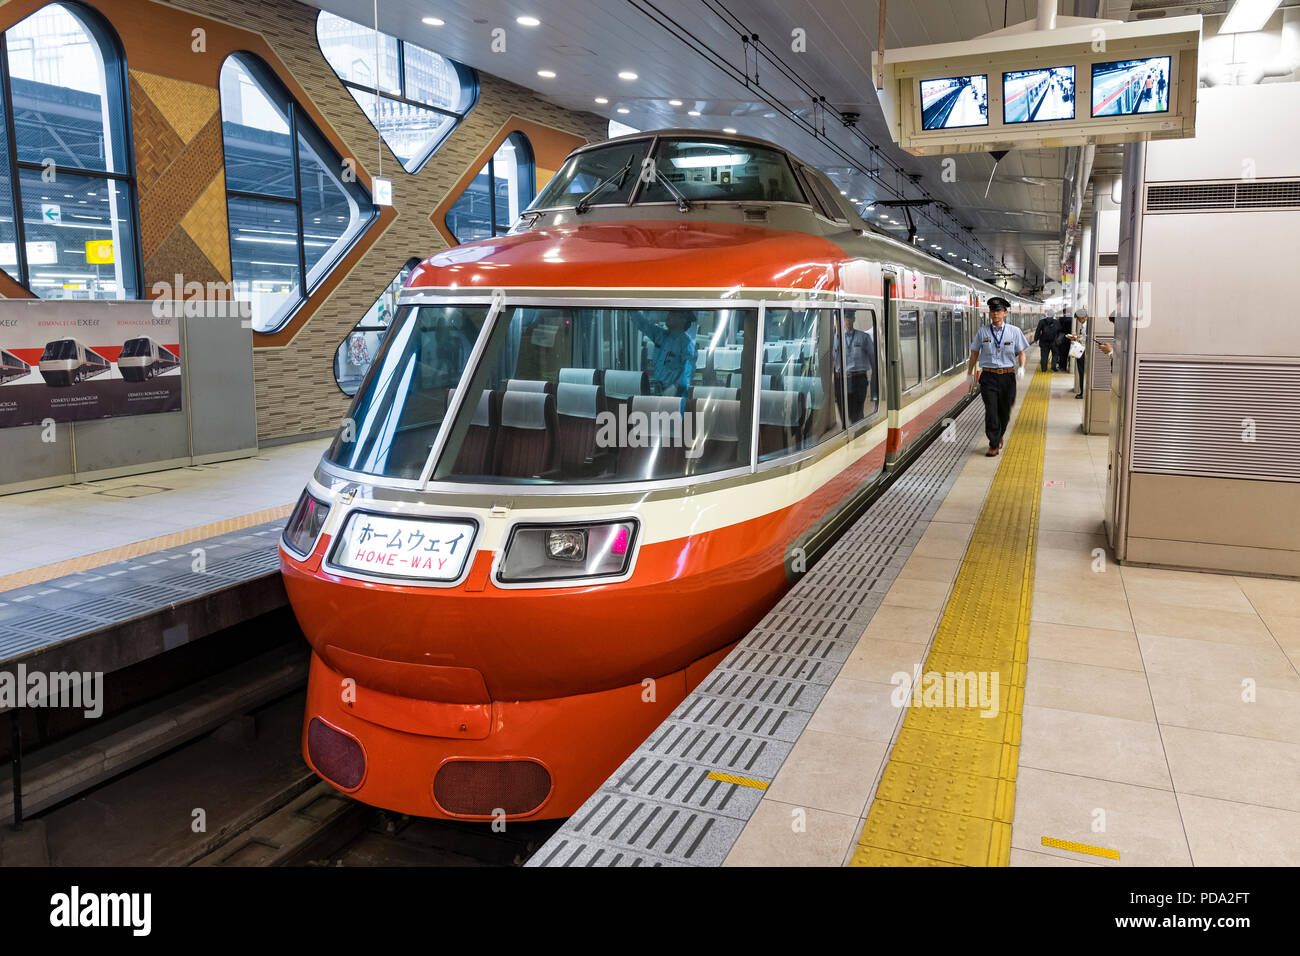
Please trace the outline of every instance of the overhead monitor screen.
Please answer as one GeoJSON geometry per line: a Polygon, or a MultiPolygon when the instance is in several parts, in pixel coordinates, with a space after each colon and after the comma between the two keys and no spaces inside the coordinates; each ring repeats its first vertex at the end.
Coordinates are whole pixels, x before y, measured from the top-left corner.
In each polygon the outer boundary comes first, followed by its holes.
{"type": "Polygon", "coordinates": [[[1095,63],[1091,69],[1091,112],[1093,117],[1168,112],[1169,105],[1171,57],[1159,56],[1145,59],[1095,63]]]}
{"type": "Polygon", "coordinates": [[[1075,66],[1061,67],[1009,72],[1003,73],[1003,107],[1005,124],[1073,119],[1075,114],[1075,66]]]}
{"type": "Polygon", "coordinates": [[[923,130],[950,129],[988,125],[988,75],[971,75],[967,76],[920,81],[923,130]]]}

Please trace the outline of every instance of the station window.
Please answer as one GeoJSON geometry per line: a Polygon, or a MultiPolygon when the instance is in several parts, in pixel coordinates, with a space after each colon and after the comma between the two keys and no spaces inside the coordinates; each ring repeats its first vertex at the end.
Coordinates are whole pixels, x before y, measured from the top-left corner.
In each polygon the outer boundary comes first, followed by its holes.
{"type": "Polygon", "coordinates": [[[535,168],[531,146],[523,133],[514,132],[506,139],[448,211],[445,220],[448,229],[460,243],[506,234],[535,194],[535,168]]]}
{"type": "Polygon", "coordinates": [[[905,390],[920,383],[919,314],[917,310],[900,310],[898,319],[899,323],[899,330],[902,384],[905,390]]]}
{"type": "Polygon", "coordinates": [[[135,186],[130,163],[124,58],[115,37],[96,14],[78,4],[48,4],[0,34],[0,151],[0,267],[42,299],[138,299],[141,290],[136,239],[135,186]]]}
{"type": "Polygon", "coordinates": [[[613,119],[610,119],[608,123],[607,134],[610,139],[616,138],[622,136],[634,134],[642,132],[636,128],[613,119]]]}
{"type": "Polygon", "coordinates": [[[471,69],[426,49],[324,11],[317,18],[317,36],[322,54],[408,173],[417,172],[476,103],[478,91],[477,75],[471,69]]]}
{"type": "Polygon", "coordinates": [[[348,396],[354,395],[374,361],[387,337],[397,311],[397,298],[412,270],[420,261],[418,257],[412,257],[339,345],[335,356],[334,373],[338,387],[348,396]]]}
{"type": "Polygon", "coordinates": [[[233,281],[238,295],[252,302],[252,329],[265,334],[279,330],[376,216],[369,193],[357,182],[351,168],[333,149],[267,67],[255,57],[242,53],[229,56],[220,70],[220,90],[233,281]]]}

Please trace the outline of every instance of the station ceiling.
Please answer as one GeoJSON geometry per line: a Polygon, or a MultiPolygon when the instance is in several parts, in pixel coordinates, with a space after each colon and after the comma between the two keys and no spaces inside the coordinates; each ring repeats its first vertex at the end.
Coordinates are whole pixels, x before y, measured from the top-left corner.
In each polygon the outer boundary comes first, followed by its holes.
{"type": "MultiPolygon", "coordinates": [[[[529,88],[567,108],[595,112],[639,129],[670,127],[727,128],[778,142],[829,173],[849,197],[865,206],[877,200],[933,198],[936,204],[914,208],[919,234],[932,252],[989,279],[1002,272],[1014,288],[1032,288],[1058,274],[1066,150],[1028,149],[1012,151],[998,165],[985,153],[956,155],[946,178],[941,158],[915,158],[892,145],[872,85],[870,58],[877,41],[879,6],[871,0],[378,0],[379,29],[529,88]],[[493,52],[492,30],[505,27],[506,51],[493,52]],[[519,26],[520,15],[539,18],[539,27],[519,26]],[[430,15],[445,21],[440,27],[423,23],[430,15]],[[635,81],[618,78],[622,70],[637,74],[635,81]],[[851,113],[859,114],[853,127],[842,122],[851,113]],[[801,29],[805,49],[793,49],[801,29]],[[538,77],[538,70],[554,71],[555,78],[538,77]],[[757,34],[757,46],[742,39],[757,34]]],[[[1034,17],[1037,0],[887,0],[886,47],[895,48],[968,39],[1034,17]]],[[[309,0],[313,5],[360,23],[374,22],[373,0],[309,0]]],[[[864,214],[906,239],[905,218],[900,209],[877,207],[864,214]]],[[[1126,20],[1132,7],[1168,4],[1169,0],[1102,0],[1104,15],[1126,20]]],[[[1061,15],[1093,15],[1098,0],[1059,0],[1061,15]]]]}

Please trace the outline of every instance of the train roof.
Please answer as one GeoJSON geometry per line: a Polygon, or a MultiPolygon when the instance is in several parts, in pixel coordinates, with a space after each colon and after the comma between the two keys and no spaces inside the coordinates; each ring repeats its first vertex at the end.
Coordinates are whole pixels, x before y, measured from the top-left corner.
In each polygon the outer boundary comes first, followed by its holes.
{"type": "Polygon", "coordinates": [[[590,204],[580,215],[573,205],[526,210],[509,235],[468,242],[432,256],[414,270],[406,287],[489,291],[499,288],[610,290],[645,288],[707,289],[734,288],[833,291],[837,286],[836,265],[851,259],[868,258],[973,287],[983,296],[999,294],[1019,304],[1033,304],[881,231],[841,201],[830,178],[782,146],[757,137],[697,129],[667,128],[640,132],[578,147],[570,157],[613,145],[665,137],[759,145],[781,153],[830,192],[839,216],[827,219],[812,203],[720,198],[692,199],[685,210],[661,203],[627,202],[590,204]],[[610,275],[611,265],[619,268],[617,277],[610,275]]]}

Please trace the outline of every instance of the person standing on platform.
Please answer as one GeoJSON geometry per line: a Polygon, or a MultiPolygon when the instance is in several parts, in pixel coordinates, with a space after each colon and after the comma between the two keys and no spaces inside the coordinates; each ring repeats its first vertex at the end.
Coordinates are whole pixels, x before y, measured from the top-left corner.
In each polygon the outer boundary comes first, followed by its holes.
{"type": "Polygon", "coordinates": [[[1063,311],[1062,315],[1058,320],[1058,329],[1054,349],[1056,371],[1069,372],[1069,349],[1072,324],[1068,311],[1063,311]]]}
{"type": "Polygon", "coordinates": [[[1010,304],[1002,297],[992,297],[987,302],[990,323],[979,328],[970,346],[967,375],[967,382],[974,385],[976,361],[980,364],[979,387],[985,410],[985,427],[989,443],[988,458],[999,454],[1016,394],[1016,379],[1023,378],[1028,344],[1023,332],[1019,328],[1005,324],[1010,304]]]}
{"type": "Polygon", "coordinates": [[[1084,351],[1076,359],[1076,367],[1078,375],[1078,390],[1075,396],[1076,399],[1083,399],[1084,375],[1086,364],[1087,325],[1089,317],[1086,309],[1080,308],[1074,313],[1078,323],[1078,331],[1074,334],[1067,335],[1067,339],[1071,342],[1079,343],[1084,351]]]}
{"type": "Polygon", "coordinates": [[[1044,314],[1037,325],[1032,341],[1040,347],[1040,371],[1047,371],[1050,360],[1052,371],[1057,370],[1053,352],[1058,330],[1057,320],[1049,314],[1044,314]]]}

